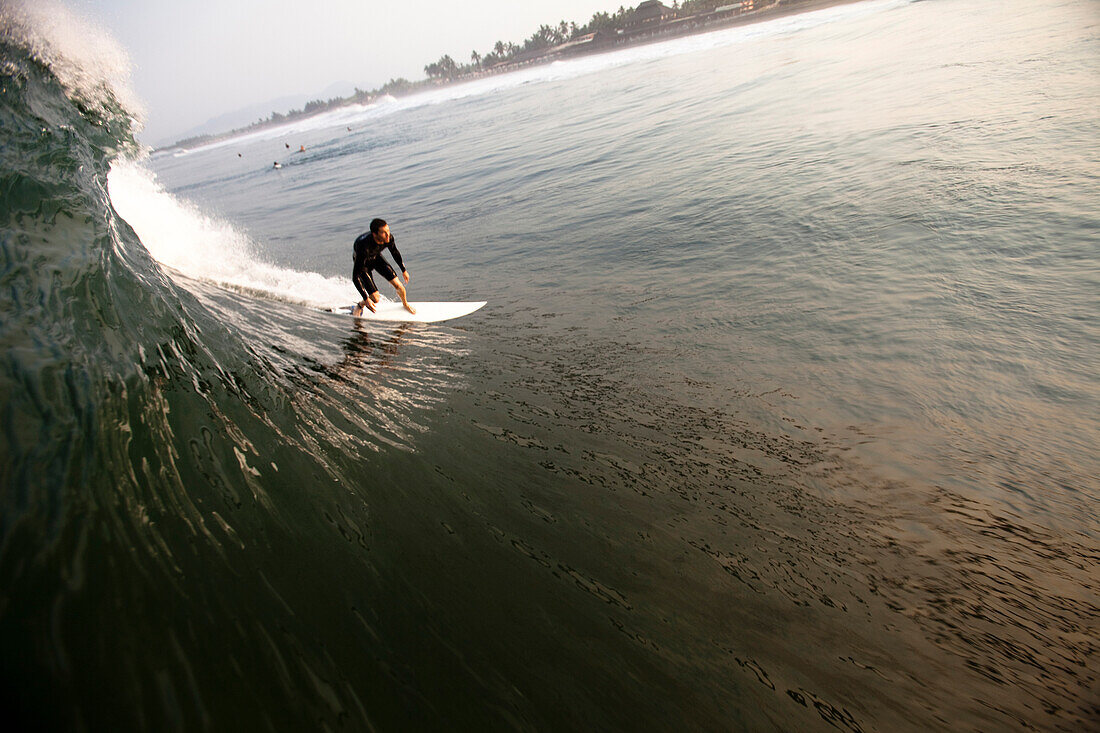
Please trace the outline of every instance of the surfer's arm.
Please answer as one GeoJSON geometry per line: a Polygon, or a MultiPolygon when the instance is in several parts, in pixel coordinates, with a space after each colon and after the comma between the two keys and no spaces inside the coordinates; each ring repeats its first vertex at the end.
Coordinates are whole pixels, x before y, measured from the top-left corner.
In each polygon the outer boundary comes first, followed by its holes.
{"type": "Polygon", "coordinates": [[[368,298],[368,292],[361,281],[361,275],[366,274],[369,278],[369,274],[365,272],[365,263],[361,247],[362,235],[354,241],[353,250],[353,268],[351,277],[354,284],[364,300],[368,298]]]}
{"type": "Polygon", "coordinates": [[[402,258],[396,246],[396,240],[391,235],[391,239],[387,247],[391,254],[394,261],[398,266],[404,275],[406,281],[408,281],[408,274],[402,258]]]}
{"type": "Polygon", "coordinates": [[[369,293],[362,280],[362,278],[365,274],[358,266],[353,270],[352,279],[354,284],[364,300],[369,298],[369,293]]]}

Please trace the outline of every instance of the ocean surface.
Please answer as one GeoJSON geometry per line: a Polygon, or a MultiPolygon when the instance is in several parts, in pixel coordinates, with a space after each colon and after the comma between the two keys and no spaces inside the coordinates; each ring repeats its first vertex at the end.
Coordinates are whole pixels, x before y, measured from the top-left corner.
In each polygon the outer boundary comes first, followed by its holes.
{"type": "Polygon", "coordinates": [[[107,730],[1100,730],[1100,5],[1090,0],[876,0],[525,70],[271,128],[192,150],[141,151],[120,51],[108,37],[50,32],[48,12],[0,12],[0,705],[26,729],[107,730]],[[476,314],[436,325],[359,323],[321,309],[355,302],[350,244],[375,216],[388,219],[410,273],[411,300],[488,300],[476,314]]]}

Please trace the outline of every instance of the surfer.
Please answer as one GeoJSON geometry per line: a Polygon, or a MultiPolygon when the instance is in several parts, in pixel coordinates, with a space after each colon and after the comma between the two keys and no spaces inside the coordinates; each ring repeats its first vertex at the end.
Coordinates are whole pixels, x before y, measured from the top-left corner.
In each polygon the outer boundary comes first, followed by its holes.
{"type": "Polygon", "coordinates": [[[389,249],[394,262],[400,267],[405,283],[409,282],[410,278],[386,221],[376,217],[370,224],[370,229],[355,240],[353,248],[353,268],[352,279],[363,298],[353,311],[353,315],[360,316],[364,306],[374,312],[380,295],[371,275],[372,270],[386,278],[396,290],[406,310],[415,315],[415,309],[408,303],[406,290],[390,265],[382,256],[383,250],[389,249]]]}

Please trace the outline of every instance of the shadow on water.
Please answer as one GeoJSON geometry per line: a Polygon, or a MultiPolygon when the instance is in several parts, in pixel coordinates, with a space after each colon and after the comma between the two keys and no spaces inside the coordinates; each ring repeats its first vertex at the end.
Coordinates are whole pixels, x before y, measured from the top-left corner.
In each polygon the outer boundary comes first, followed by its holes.
{"type": "Polygon", "coordinates": [[[399,353],[403,340],[413,326],[404,323],[387,331],[383,329],[382,335],[376,334],[372,337],[370,329],[357,321],[352,329],[352,333],[341,342],[345,353],[343,359],[332,367],[330,373],[337,378],[347,378],[356,376],[369,368],[383,368],[393,363],[399,353]]]}
{"type": "Polygon", "coordinates": [[[222,324],[234,330],[244,342],[251,358],[269,382],[289,388],[299,419],[349,451],[378,450],[383,446],[415,450],[415,436],[424,431],[424,417],[452,390],[462,388],[461,372],[454,369],[466,352],[461,331],[424,324],[378,324],[296,305],[226,290],[218,286],[184,279],[190,289],[222,324]]]}

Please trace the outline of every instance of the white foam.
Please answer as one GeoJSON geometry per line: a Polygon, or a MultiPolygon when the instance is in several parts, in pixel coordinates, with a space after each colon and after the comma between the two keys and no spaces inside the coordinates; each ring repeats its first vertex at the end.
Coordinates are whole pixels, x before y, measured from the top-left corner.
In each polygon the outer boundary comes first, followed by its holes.
{"type": "Polygon", "coordinates": [[[282,268],[263,262],[257,254],[258,249],[248,237],[230,224],[204,214],[191,204],[176,198],[158,183],[154,174],[140,162],[125,160],[113,164],[108,179],[109,194],[115,210],[134,230],[151,255],[160,263],[188,277],[291,302],[325,308],[345,305],[358,300],[358,295],[348,278],[327,277],[317,273],[282,268]]]}

